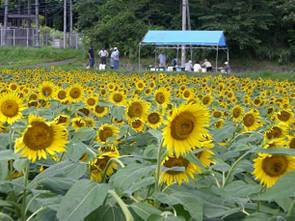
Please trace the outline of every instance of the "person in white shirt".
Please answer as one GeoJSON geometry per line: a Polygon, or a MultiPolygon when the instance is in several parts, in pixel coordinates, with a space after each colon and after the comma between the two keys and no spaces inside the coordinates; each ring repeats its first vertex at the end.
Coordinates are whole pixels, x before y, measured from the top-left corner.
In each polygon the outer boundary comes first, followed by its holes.
{"type": "Polygon", "coordinates": [[[193,66],[194,72],[201,72],[202,70],[202,69],[201,65],[197,62],[198,63],[194,64],[194,68],[193,66]]]}
{"type": "Polygon", "coordinates": [[[101,59],[101,64],[105,65],[107,61],[107,58],[109,55],[108,51],[104,48],[102,48],[98,53],[98,54],[101,59]]]}
{"type": "Polygon", "coordinates": [[[190,59],[185,65],[185,71],[191,72],[193,68],[192,62],[190,59]]]}
{"type": "Polygon", "coordinates": [[[212,72],[212,64],[206,59],[205,59],[203,64],[201,65],[204,66],[206,68],[207,72],[212,72]]]}

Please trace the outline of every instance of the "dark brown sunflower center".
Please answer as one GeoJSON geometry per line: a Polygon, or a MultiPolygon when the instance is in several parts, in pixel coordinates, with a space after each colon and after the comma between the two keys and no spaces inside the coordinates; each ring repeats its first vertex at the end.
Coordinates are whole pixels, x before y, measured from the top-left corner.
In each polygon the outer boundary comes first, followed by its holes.
{"type": "Polygon", "coordinates": [[[220,118],[222,114],[221,113],[220,111],[215,111],[214,113],[213,111],[213,116],[216,118],[220,118]]]}
{"type": "Polygon", "coordinates": [[[26,146],[30,149],[35,150],[41,150],[45,149],[50,146],[53,142],[54,138],[54,132],[51,126],[49,126],[45,123],[43,122],[33,122],[31,126],[31,127],[28,128],[24,135],[23,141],[26,146]]]}
{"type": "Polygon", "coordinates": [[[281,175],[285,173],[288,167],[288,161],[286,157],[284,156],[272,156],[264,159],[262,163],[262,168],[264,172],[268,175],[272,177],[276,177],[281,175]]]}
{"type": "Polygon", "coordinates": [[[102,106],[98,106],[98,104],[95,108],[95,112],[101,114],[99,113],[103,113],[105,109],[106,108],[102,106]]]}
{"type": "MultiPolygon", "coordinates": [[[[164,162],[163,166],[167,168],[180,167],[184,167],[185,170],[188,167],[189,163],[189,161],[182,157],[177,158],[175,157],[169,157],[169,159],[164,162]]],[[[182,173],[183,173],[183,171],[169,170],[165,172],[172,175],[176,175],[182,173]]]]}
{"type": "Polygon", "coordinates": [[[17,115],[19,111],[19,107],[17,102],[13,100],[7,100],[3,102],[1,106],[1,112],[4,116],[9,117],[13,117],[17,115]]]}
{"type": "Polygon", "coordinates": [[[194,129],[195,125],[195,117],[189,112],[184,112],[179,115],[175,117],[171,123],[171,135],[174,139],[179,140],[184,140],[188,138],[191,134],[194,129]]]}
{"type": "Polygon", "coordinates": [[[138,85],[138,88],[142,89],[144,87],[143,83],[139,82],[141,83],[138,83],[137,87],[138,85]]]}
{"type": "Polygon", "coordinates": [[[46,86],[42,88],[42,94],[47,97],[51,95],[53,92],[52,88],[47,86],[46,86]]]}
{"type": "Polygon", "coordinates": [[[160,117],[158,113],[152,113],[148,115],[148,122],[152,124],[156,124],[160,121],[160,117]]]}
{"type": "Polygon", "coordinates": [[[73,123],[79,128],[84,127],[85,126],[85,122],[81,120],[77,120],[73,123]]]}
{"type": "Polygon", "coordinates": [[[109,156],[105,156],[101,159],[97,159],[95,163],[95,166],[101,170],[105,170],[104,169],[106,166],[108,162],[111,158],[109,156]]]}
{"type": "Polygon", "coordinates": [[[248,127],[252,126],[255,122],[255,117],[251,114],[246,114],[243,119],[243,122],[246,127],[248,127]]]}
{"type": "Polygon", "coordinates": [[[140,120],[136,120],[132,122],[132,127],[136,129],[141,127],[142,126],[142,122],[140,120]]]}
{"type": "Polygon", "coordinates": [[[184,90],[183,96],[186,98],[190,97],[190,93],[187,89],[185,92],[184,90]]]}
{"type": "Polygon", "coordinates": [[[279,115],[278,113],[278,119],[282,121],[288,121],[290,119],[291,115],[289,112],[285,111],[281,111],[279,115]]]}
{"type": "Polygon", "coordinates": [[[128,109],[128,116],[132,118],[137,117],[141,117],[143,113],[143,107],[141,103],[139,102],[133,102],[128,109]]]}
{"type": "Polygon", "coordinates": [[[206,96],[202,99],[203,104],[206,105],[210,102],[210,97],[206,96]]]}
{"type": "Polygon", "coordinates": [[[282,135],[282,131],[281,128],[274,126],[276,127],[273,127],[270,131],[266,132],[266,135],[268,139],[271,139],[278,138],[282,135]]]}
{"type": "Polygon", "coordinates": [[[292,138],[289,144],[290,149],[291,148],[294,148],[295,150],[295,138],[292,138]]]}
{"type": "Polygon", "coordinates": [[[70,93],[71,98],[75,99],[80,98],[81,94],[82,93],[80,89],[76,87],[75,87],[71,89],[69,95],[70,93]]]}
{"type": "Polygon", "coordinates": [[[113,95],[113,99],[116,103],[120,103],[123,99],[123,98],[122,94],[118,93],[116,93],[113,95]]]}
{"type": "Polygon", "coordinates": [[[87,100],[87,104],[90,106],[94,106],[96,102],[97,101],[93,98],[88,98],[87,100]]]}
{"type": "Polygon", "coordinates": [[[58,92],[58,99],[62,100],[66,98],[66,92],[63,90],[62,90],[58,92]]]}
{"type": "Polygon", "coordinates": [[[164,103],[166,99],[165,100],[165,96],[162,92],[158,92],[155,97],[156,102],[160,104],[163,104],[164,103]]]}
{"type": "Polygon", "coordinates": [[[13,84],[11,85],[10,86],[11,91],[12,90],[16,90],[17,89],[17,85],[13,84]]]}
{"type": "Polygon", "coordinates": [[[68,118],[63,116],[60,116],[58,119],[57,124],[59,124],[66,123],[68,118]]]}
{"type": "Polygon", "coordinates": [[[234,108],[233,111],[233,117],[235,118],[239,118],[241,114],[241,109],[239,108],[234,108]]]}
{"type": "Polygon", "coordinates": [[[99,131],[99,137],[102,142],[106,142],[107,139],[113,135],[113,131],[112,128],[108,127],[104,127],[103,129],[99,131]]]}
{"type": "Polygon", "coordinates": [[[90,110],[89,110],[86,108],[82,108],[78,110],[78,111],[86,116],[88,116],[90,114],[90,110]]]}

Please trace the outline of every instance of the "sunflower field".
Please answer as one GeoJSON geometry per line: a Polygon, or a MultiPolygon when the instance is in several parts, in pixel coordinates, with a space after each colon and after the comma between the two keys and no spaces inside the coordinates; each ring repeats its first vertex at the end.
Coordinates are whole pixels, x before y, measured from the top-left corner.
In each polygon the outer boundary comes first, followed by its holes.
{"type": "Polygon", "coordinates": [[[199,76],[180,74],[151,73],[139,74],[99,73],[88,71],[37,70],[1,70],[0,78],[0,221],[7,221],[124,221],[200,221],[239,220],[252,221],[283,220],[290,221],[295,219],[295,120],[294,116],[295,90],[295,82],[244,78],[217,75],[199,76]]]}

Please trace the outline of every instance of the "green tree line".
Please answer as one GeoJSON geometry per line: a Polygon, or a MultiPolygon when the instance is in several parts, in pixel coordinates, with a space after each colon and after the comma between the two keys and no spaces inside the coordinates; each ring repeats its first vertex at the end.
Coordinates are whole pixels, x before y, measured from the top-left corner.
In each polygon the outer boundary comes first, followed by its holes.
{"type": "MultiPolygon", "coordinates": [[[[229,46],[233,56],[246,58],[249,57],[261,60],[267,60],[276,61],[280,63],[286,63],[294,61],[295,49],[295,0],[226,0],[222,1],[216,0],[189,0],[191,19],[191,23],[192,29],[224,30],[227,40],[229,46]]],[[[78,1],[76,5],[77,17],[77,26],[85,35],[90,42],[98,47],[103,46],[107,47],[114,46],[119,46],[122,52],[131,57],[136,56],[138,43],[149,29],[170,29],[177,30],[181,28],[181,0],[100,0],[86,0],[82,1],[78,1]]]]}
{"type": "MultiPolygon", "coordinates": [[[[267,60],[274,61],[283,64],[295,61],[295,0],[189,0],[191,23],[192,29],[215,30],[224,30],[229,47],[231,51],[231,56],[238,58],[254,58],[260,60],[267,60]]],[[[72,0],[74,5],[74,21],[75,27],[79,32],[83,33],[86,44],[93,44],[96,48],[104,47],[118,46],[123,54],[132,58],[137,56],[138,43],[149,29],[160,29],[179,30],[181,27],[181,0],[72,0]]],[[[40,8],[40,15],[44,17],[42,24],[63,31],[63,0],[39,0],[40,8]]],[[[11,12],[18,13],[26,13],[28,0],[9,0],[9,8],[11,12]]],[[[1,23],[3,23],[4,7],[4,0],[2,0],[0,11],[1,23]]],[[[34,13],[35,1],[30,0],[32,13],[34,13]]],[[[145,54],[151,54],[149,50],[145,54]]]]}

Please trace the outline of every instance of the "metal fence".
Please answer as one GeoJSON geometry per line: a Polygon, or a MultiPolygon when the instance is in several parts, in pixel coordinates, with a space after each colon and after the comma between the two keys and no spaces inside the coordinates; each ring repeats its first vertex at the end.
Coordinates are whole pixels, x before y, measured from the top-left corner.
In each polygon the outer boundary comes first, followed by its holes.
{"type": "MultiPolygon", "coordinates": [[[[63,43],[63,39],[61,39],[51,35],[49,31],[42,31],[38,33],[36,29],[30,28],[11,28],[7,29],[1,28],[0,31],[0,46],[9,46],[32,47],[46,47],[50,46],[58,48],[62,48],[64,46],[63,43]]],[[[76,32],[70,33],[72,34],[67,33],[67,37],[66,41],[67,41],[66,47],[69,48],[79,48],[80,42],[80,38],[78,33],[76,32]]]]}

